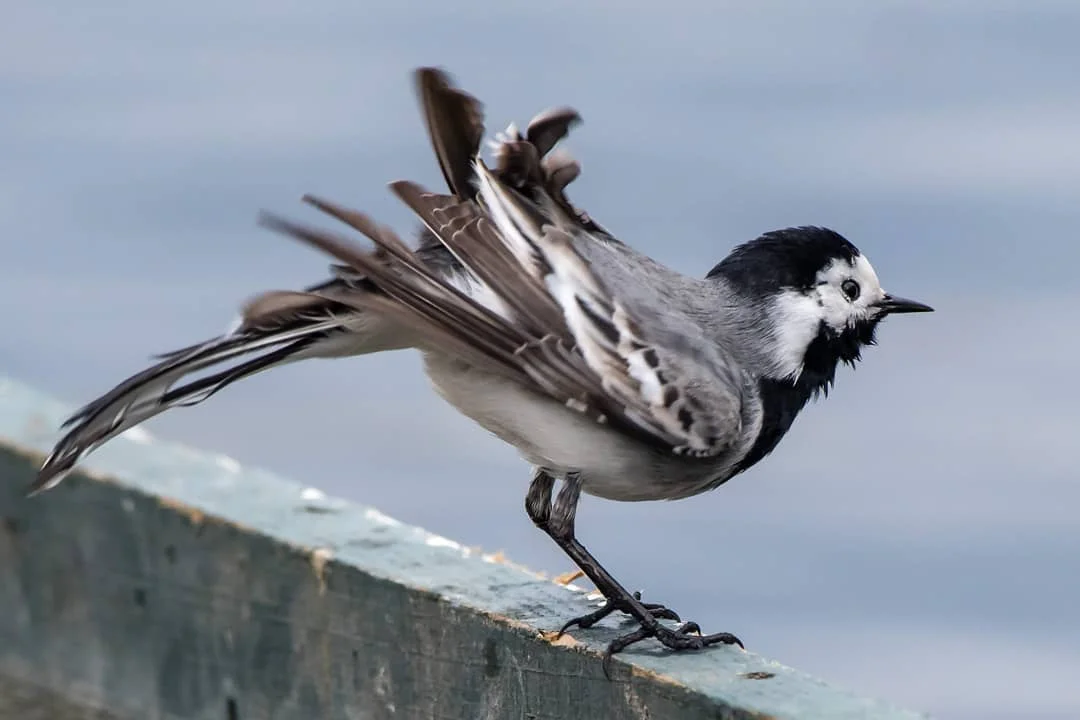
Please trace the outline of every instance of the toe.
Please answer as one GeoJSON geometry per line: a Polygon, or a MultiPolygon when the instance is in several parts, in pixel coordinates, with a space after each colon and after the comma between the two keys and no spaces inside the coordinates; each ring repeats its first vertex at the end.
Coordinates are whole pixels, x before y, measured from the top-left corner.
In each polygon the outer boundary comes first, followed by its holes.
{"type": "Polygon", "coordinates": [[[657,619],[665,619],[677,622],[681,621],[680,616],[674,611],[659,603],[646,603],[642,605],[657,619]]]}

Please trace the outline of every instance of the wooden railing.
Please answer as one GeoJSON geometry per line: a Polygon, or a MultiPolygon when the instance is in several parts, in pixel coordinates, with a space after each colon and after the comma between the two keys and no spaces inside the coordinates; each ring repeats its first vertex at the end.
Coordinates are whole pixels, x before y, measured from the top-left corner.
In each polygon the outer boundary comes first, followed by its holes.
{"type": "Polygon", "coordinates": [[[223,458],[152,440],[145,433],[120,438],[96,453],[84,470],[44,496],[22,497],[67,408],[15,382],[0,380],[0,717],[254,720],[264,718],[337,719],[539,719],[908,718],[919,716],[838,690],[773,661],[728,646],[677,656],[649,649],[617,655],[609,681],[602,672],[600,651],[616,628],[597,628],[556,642],[542,632],[591,607],[586,594],[389,518],[374,509],[350,504],[223,458]]]}

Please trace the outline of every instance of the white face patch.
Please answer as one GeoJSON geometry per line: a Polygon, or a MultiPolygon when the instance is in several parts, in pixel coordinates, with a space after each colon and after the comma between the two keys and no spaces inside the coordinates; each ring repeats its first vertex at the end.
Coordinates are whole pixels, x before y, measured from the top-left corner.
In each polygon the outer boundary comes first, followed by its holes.
{"type": "Polygon", "coordinates": [[[817,274],[815,286],[808,293],[796,290],[788,290],[775,297],[770,314],[773,325],[773,345],[769,353],[772,362],[771,375],[778,378],[795,379],[801,374],[807,349],[817,335],[822,322],[837,332],[855,325],[857,321],[872,318],[879,312],[873,306],[886,295],[879,282],[876,273],[865,256],[859,255],[851,262],[838,258],[817,274]],[[845,292],[845,286],[849,292],[856,288],[849,281],[858,284],[858,294],[851,300],[845,292]]]}
{"type": "Polygon", "coordinates": [[[796,379],[801,373],[807,349],[817,334],[822,317],[821,308],[816,298],[795,290],[788,290],[776,297],[772,310],[771,319],[774,325],[772,356],[773,364],[770,375],[779,378],[796,379]]]}
{"type": "Polygon", "coordinates": [[[851,264],[842,259],[837,259],[817,274],[817,285],[810,297],[816,297],[821,309],[820,317],[829,327],[838,332],[854,325],[857,321],[871,318],[878,312],[873,306],[885,296],[875,271],[864,255],[858,255],[851,264]],[[859,293],[851,300],[845,292],[845,288],[855,288],[848,281],[855,282],[859,293]]]}

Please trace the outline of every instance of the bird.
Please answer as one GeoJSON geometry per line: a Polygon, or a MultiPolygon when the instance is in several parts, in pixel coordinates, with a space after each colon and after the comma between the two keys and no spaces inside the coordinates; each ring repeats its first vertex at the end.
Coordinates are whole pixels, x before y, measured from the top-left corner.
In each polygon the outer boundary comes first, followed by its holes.
{"type": "Polygon", "coordinates": [[[589,628],[616,611],[630,617],[637,628],[609,641],[604,660],[648,638],[675,652],[744,643],[731,632],[706,633],[663,604],[644,601],[614,578],[577,538],[576,511],[582,494],[629,502],[681,499],[715,489],[769,456],[810,401],[828,394],[841,365],[854,367],[887,316],[933,311],[929,305],[885,292],[867,256],[838,232],[816,224],[773,230],[736,246],[702,277],[685,275],[634,249],[570,201],[565,190],[581,173],[580,162],[558,145],[582,119],[571,106],[553,107],[533,117],[523,132],[512,124],[485,144],[484,106],[440,67],[421,67],[412,73],[419,104],[446,189],[434,192],[412,181],[394,181],[389,188],[419,219],[415,249],[391,229],[361,212],[308,194],[302,200],[343,225],[342,232],[306,225],[263,211],[259,224],[333,257],[330,278],[301,290],[267,290],[245,302],[234,328],[215,338],[154,357],[157,361],[74,413],[28,491],[33,495],[55,486],[90,452],[117,435],[168,409],[199,404],[236,381],[285,364],[311,358],[335,358],[406,349],[418,350],[433,389],[463,415],[515,448],[533,469],[524,502],[529,519],[553,540],[605,597],[599,609],[567,621],[558,632],[589,628]],[[362,245],[344,227],[368,238],[362,245]]]}

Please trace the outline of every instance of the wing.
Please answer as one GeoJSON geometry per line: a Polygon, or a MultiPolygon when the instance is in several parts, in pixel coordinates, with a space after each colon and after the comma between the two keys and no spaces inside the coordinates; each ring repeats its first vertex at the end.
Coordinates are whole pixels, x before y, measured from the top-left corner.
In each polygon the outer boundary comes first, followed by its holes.
{"type": "MultiPolygon", "coordinates": [[[[478,113],[435,107],[424,112],[443,171],[457,196],[435,194],[409,182],[394,183],[391,188],[420,218],[427,229],[485,290],[465,295],[443,278],[429,272],[392,232],[359,213],[317,199],[308,200],[369,237],[380,251],[393,258],[393,272],[372,261],[373,253],[336,234],[304,227],[268,215],[263,223],[333,255],[366,277],[380,292],[351,295],[343,301],[392,316],[426,339],[427,347],[454,355],[471,364],[510,378],[577,411],[670,453],[704,457],[721,454],[740,431],[743,382],[726,359],[710,353],[706,342],[692,352],[660,342],[611,285],[601,279],[574,245],[578,243],[616,244],[562,199],[527,140],[501,143],[505,152],[495,173],[479,159],[478,132],[453,126],[459,122],[477,123],[478,113]]],[[[422,70],[419,83],[425,103],[462,103],[463,93],[432,90],[450,82],[438,71],[422,70]]],[[[680,322],[694,332],[697,327],[684,316],[680,322]]]]}
{"type": "Polygon", "coordinates": [[[721,454],[740,433],[745,382],[735,363],[703,335],[702,330],[665,292],[661,284],[675,273],[656,274],[649,271],[655,263],[638,264],[638,274],[621,271],[619,264],[606,265],[603,278],[594,262],[587,261],[577,248],[590,247],[592,256],[622,251],[598,243],[572,219],[567,219],[554,202],[539,207],[505,185],[478,163],[481,201],[503,237],[513,244],[526,244],[537,249],[543,260],[545,288],[558,304],[571,335],[573,351],[584,359],[606,395],[616,400],[629,422],[650,434],[657,444],[677,454],[706,457],[721,454]]]}
{"type": "MultiPolygon", "coordinates": [[[[582,118],[573,108],[563,106],[548,109],[532,117],[523,135],[513,123],[490,143],[495,155],[494,173],[502,182],[538,202],[551,202],[598,241],[619,244],[618,240],[586,213],[573,205],[565,194],[566,187],[581,174],[581,165],[569,152],[555,147],[582,118]]],[[[450,191],[460,200],[474,200],[478,192],[473,163],[479,152],[484,132],[482,104],[473,96],[456,87],[448,74],[440,69],[427,67],[415,71],[415,84],[434,152],[450,191]]]]}

